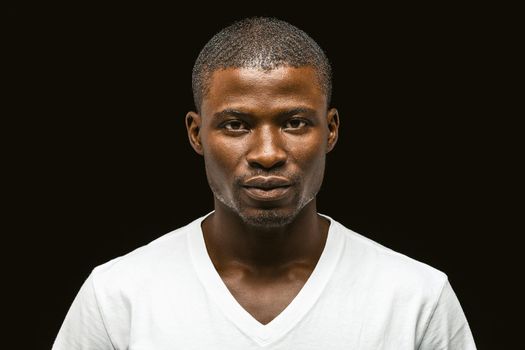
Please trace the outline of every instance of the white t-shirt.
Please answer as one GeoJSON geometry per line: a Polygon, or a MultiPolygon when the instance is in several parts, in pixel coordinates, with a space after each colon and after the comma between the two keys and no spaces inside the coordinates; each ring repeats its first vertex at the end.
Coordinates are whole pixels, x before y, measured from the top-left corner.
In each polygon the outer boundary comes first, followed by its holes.
{"type": "Polygon", "coordinates": [[[207,252],[201,228],[202,217],[188,225],[165,235],[134,251],[95,268],[78,293],[66,317],[53,346],[54,350],[98,349],[139,350],[216,349],[238,350],[261,349],[278,349],[287,350],[318,349],[467,350],[476,348],[465,316],[445,274],[431,267],[382,246],[346,228],[331,218],[326,245],[314,270],[304,286],[290,304],[271,322],[264,325],[251,316],[234,298],[215,269],[207,252]]]}

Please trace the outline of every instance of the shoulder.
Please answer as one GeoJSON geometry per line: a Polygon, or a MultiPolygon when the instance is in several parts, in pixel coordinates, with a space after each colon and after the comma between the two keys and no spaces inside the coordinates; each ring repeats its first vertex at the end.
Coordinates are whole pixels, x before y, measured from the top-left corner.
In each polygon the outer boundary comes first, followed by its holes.
{"type": "Polygon", "coordinates": [[[342,237],[343,245],[343,255],[344,267],[348,272],[358,276],[370,285],[387,290],[401,298],[413,298],[417,295],[429,300],[436,300],[439,296],[448,279],[445,273],[431,266],[382,245],[344,226],[340,223],[332,219],[332,221],[342,237]]]}
{"type": "Polygon", "coordinates": [[[168,233],[143,246],[140,247],[122,256],[113,259],[105,263],[94,268],[92,273],[93,284],[96,290],[109,289],[130,290],[138,287],[147,285],[155,280],[159,280],[166,274],[177,274],[177,271],[187,271],[187,263],[190,261],[187,246],[187,236],[199,230],[201,218],[199,218],[184,226],[168,233]]]}

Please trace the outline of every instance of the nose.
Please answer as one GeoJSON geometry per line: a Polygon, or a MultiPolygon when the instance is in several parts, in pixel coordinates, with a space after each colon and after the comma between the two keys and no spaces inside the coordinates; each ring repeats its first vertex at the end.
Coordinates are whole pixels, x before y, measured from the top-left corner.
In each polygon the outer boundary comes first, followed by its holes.
{"type": "Polygon", "coordinates": [[[283,146],[282,136],[279,129],[268,126],[269,127],[261,127],[260,129],[253,133],[252,138],[253,137],[251,146],[246,158],[249,165],[255,168],[263,169],[267,170],[279,167],[285,164],[287,158],[287,154],[283,146]]]}

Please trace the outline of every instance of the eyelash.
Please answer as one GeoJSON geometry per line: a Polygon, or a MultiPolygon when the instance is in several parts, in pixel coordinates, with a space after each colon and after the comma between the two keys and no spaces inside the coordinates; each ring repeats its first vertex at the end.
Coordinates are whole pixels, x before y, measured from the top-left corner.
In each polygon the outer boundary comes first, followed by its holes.
{"type": "Polygon", "coordinates": [[[221,125],[221,127],[231,132],[237,132],[247,130],[246,125],[247,124],[242,121],[238,120],[229,120],[221,125]],[[227,127],[230,126],[235,123],[236,123],[240,124],[241,128],[243,125],[244,127],[245,128],[233,129],[227,127]]]}
{"type": "Polygon", "coordinates": [[[293,119],[292,119],[288,121],[287,121],[286,125],[290,124],[292,122],[299,122],[301,124],[302,122],[302,126],[296,127],[297,128],[292,128],[290,129],[297,130],[303,128],[310,125],[309,124],[308,121],[303,119],[297,118],[293,119]]]}
{"type": "MultiPolygon", "coordinates": [[[[230,120],[221,124],[221,127],[229,132],[233,132],[235,133],[248,131],[248,127],[247,127],[246,123],[240,120],[230,120]],[[240,124],[238,129],[232,129],[231,127],[233,123],[237,123],[240,124]]],[[[284,129],[295,130],[299,130],[311,125],[307,120],[299,118],[295,118],[287,121],[285,125],[284,129]],[[299,122],[300,126],[296,127],[286,127],[286,125],[290,124],[292,122],[299,122]]]]}

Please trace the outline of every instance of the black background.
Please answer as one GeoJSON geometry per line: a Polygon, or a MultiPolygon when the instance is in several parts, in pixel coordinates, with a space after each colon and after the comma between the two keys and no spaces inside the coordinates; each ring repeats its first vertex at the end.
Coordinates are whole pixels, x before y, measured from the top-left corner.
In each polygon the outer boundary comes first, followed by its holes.
{"type": "Polygon", "coordinates": [[[200,49],[214,33],[236,20],[251,15],[268,15],[284,19],[308,32],[327,53],[334,70],[333,105],[339,109],[341,124],[339,143],[328,159],[324,186],[318,198],[318,209],[367,237],[446,272],[468,318],[479,349],[504,348],[506,323],[500,314],[503,308],[499,303],[513,283],[502,270],[506,249],[502,241],[510,235],[503,223],[509,215],[500,191],[508,179],[501,174],[505,156],[494,145],[507,141],[498,132],[500,107],[494,100],[497,51],[502,43],[494,39],[495,14],[488,9],[429,6],[425,7],[395,5],[342,8],[303,5],[284,7],[268,3],[227,8],[223,5],[164,6],[26,5],[8,5],[5,24],[9,77],[6,98],[13,108],[8,117],[15,135],[7,150],[12,162],[8,189],[14,193],[9,206],[22,211],[11,237],[18,238],[10,253],[17,254],[11,270],[23,305],[35,305],[26,312],[17,312],[22,326],[29,321],[37,348],[49,348],[79,287],[93,267],[132,250],[212,210],[212,199],[204,174],[203,161],[188,145],[183,116],[192,108],[191,69],[200,49]]]}

